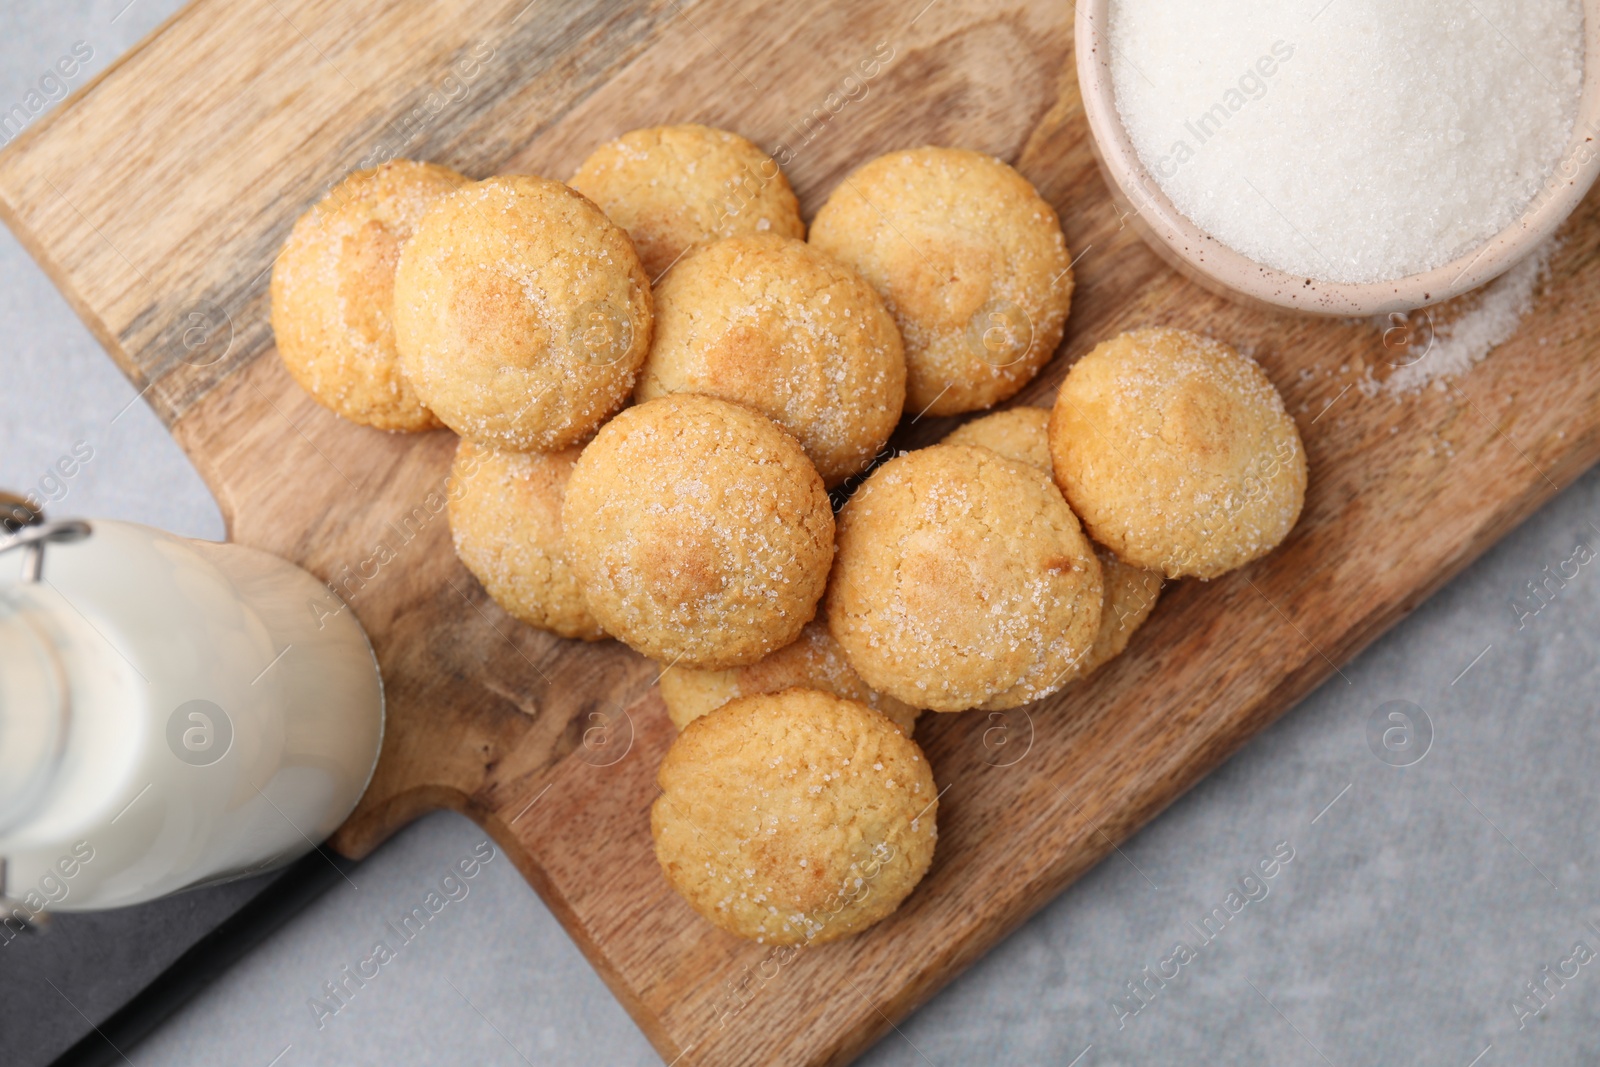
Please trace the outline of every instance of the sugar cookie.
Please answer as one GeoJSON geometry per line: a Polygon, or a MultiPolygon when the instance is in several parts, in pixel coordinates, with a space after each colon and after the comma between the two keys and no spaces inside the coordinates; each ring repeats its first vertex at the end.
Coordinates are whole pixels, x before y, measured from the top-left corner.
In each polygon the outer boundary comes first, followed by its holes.
{"type": "Polygon", "coordinates": [[[856,269],[876,288],[901,327],[908,370],[907,410],[945,415],[986,408],[1017,393],[1050,358],[1062,336],[1073,287],[1070,258],[1056,212],[1018,172],[995,158],[967,150],[927,147],[881,155],[853,172],[837,187],[812,222],[810,242],[856,269]]]}
{"type": "Polygon", "coordinates": [[[603,628],[640,652],[666,664],[715,670],[750,664],[794,640],[813,615],[824,588],[833,551],[834,517],[820,477],[795,440],[766,418],[738,404],[691,394],[676,394],[633,406],[605,425],[581,455],[569,481],[562,516],[569,562],[582,584],[588,606],[603,628]]]}
{"type": "Polygon", "coordinates": [[[459,435],[518,451],[554,451],[579,442],[626,403],[651,339],[650,285],[626,234],[585,198],[560,183],[530,176],[505,176],[467,186],[438,201],[428,210],[402,253],[395,277],[395,337],[404,370],[423,401],[459,435]]]}
{"type": "Polygon", "coordinates": [[[1043,472],[976,446],[937,445],[890,460],[868,477],[840,513],[835,566],[830,581],[826,612],[831,632],[867,684],[906,703],[939,711],[1010,708],[1055,692],[1075,675],[1099,628],[1103,590],[1100,566],[1071,509],[1043,472]]]}
{"type": "Polygon", "coordinates": [[[795,641],[749,666],[720,671],[709,671],[663,666],[660,691],[674,725],[681,730],[691,721],[738,697],[777,692],[794,687],[817,689],[860,702],[885,715],[910,737],[920,711],[893,698],[873,691],[857,675],[821,620],[812,620],[795,641]]]}
{"type": "Polygon", "coordinates": [[[650,279],[658,282],[679,257],[697,243],[745,233],[767,233],[798,238],[806,235],[795,195],[775,161],[752,142],[731,132],[694,124],[637,129],[601,146],[582,163],[568,184],[598,204],[614,222],[629,233],[650,279]]]}
{"type": "Polygon", "coordinates": [[[1136,630],[1146,621],[1156,605],[1163,583],[1161,574],[1122,562],[1108,549],[1096,545],[1097,557],[1101,564],[1104,590],[1099,628],[1092,645],[1080,664],[1075,678],[1081,680],[1124,651],[1136,630]]]}
{"type": "Polygon", "coordinates": [[[1055,479],[1093,537],[1129,563],[1173,577],[1213,578],[1267,554],[1283,540],[1298,520],[1307,484],[1306,458],[1298,430],[1275,388],[1255,361],[1214,340],[1179,329],[1154,328],[1125,333],[1099,345],[1074,365],[1059,390],[1049,429],[1055,479]]]}
{"type": "Polygon", "coordinates": [[[963,424],[945,436],[940,443],[954,445],[968,445],[988,448],[1009,459],[1030,465],[1050,474],[1053,468],[1049,450],[1048,427],[1050,413],[1047,409],[1025,406],[990,414],[963,424]]]}
{"type": "MultiPolygon", "coordinates": [[[[1109,549],[1096,545],[1096,555],[1102,567],[1103,595],[1100,626],[1092,645],[1084,655],[1074,678],[1084,678],[1124,650],[1132,635],[1153,610],[1162,585],[1162,575],[1121,562],[1109,549]]],[[[1007,458],[1036,467],[1048,475],[1053,471],[1048,434],[1049,410],[1032,407],[1020,407],[974,419],[947,435],[941,443],[985,447],[1007,458]]]]}
{"type": "Polygon", "coordinates": [[[566,485],[580,451],[577,447],[554,453],[505,452],[464,438],[458,444],[450,482],[449,521],[456,554],[502,608],[519,620],[565,637],[596,641],[606,636],[585,605],[579,585],[566,560],[560,513],[566,485]]]}
{"type": "Polygon", "coordinates": [[[435,429],[443,424],[427,409],[401,371],[392,322],[395,270],[399,255],[427,208],[439,197],[471,181],[447,167],[408,160],[397,160],[349,175],[298,220],[273,267],[270,289],[272,326],[279,354],[290,373],[317,401],[346,419],[384,430],[411,431],[435,429]]]}
{"type": "Polygon", "coordinates": [[[882,716],[857,703],[814,690],[791,689],[779,694],[742,697],[688,724],[669,749],[656,777],[661,790],[650,811],[657,858],[668,882],[703,918],[739,937],[783,945],[828,942],[865,929],[891,914],[922,878],[932,861],[936,840],[937,792],[929,764],[918,746],[882,716]]]}
{"type": "Polygon", "coordinates": [[[739,236],[700,246],[682,259],[659,286],[655,295],[655,336],[635,393],[640,401],[671,393],[695,392],[740,402],[767,415],[798,439],[829,487],[866,468],[897,426],[905,396],[905,360],[898,330],[874,290],[853,271],[801,241],[772,235],[739,236]]]}

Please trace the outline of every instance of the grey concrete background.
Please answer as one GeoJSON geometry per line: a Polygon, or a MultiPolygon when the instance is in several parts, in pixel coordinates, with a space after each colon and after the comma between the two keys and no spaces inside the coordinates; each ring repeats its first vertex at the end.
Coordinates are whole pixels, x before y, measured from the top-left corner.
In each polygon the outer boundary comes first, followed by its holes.
{"type": "MultiPolygon", "coordinates": [[[[1600,582],[1589,565],[1520,630],[1511,600],[1581,544],[1600,546],[1600,475],[1590,473],[1100,866],[873,1049],[862,1062],[879,1065],[1233,1063],[1286,1065],[1425,1064],[1443,1067],[1592,1064],[1600,1014],[1600,961],[1566,963],[1578,942],[1600,952],[1600,786],[1593,773],[1600,734],[1600,582]],[[1125,986],[1156,967],[1238,880],[1283,842],[1294,857],[1174,979],[1135,1002],[1125,986]],[[1413,702],[1413,727],[1433,736],[1421,761],[1400,768],[1380,761],[1367,737],[1374,712],[1396,699],[1413,702]],[[1543,981],[1542,1012],[1520,1018],[1513,1002],[1543,981]]],[[[447,867],[484,839],[466,819],[439,814],[406,830],[138,1047],[122,1050],[134,1065],[659,1063],[651,1049],[534,894],[500,856],[341,1012],[318,1021],[307,1002],[382,935],[384,920],[417,904],[447,867]]],[[[147,409],[123,380],[38,269],[7,233],[0,233],[0,485],[30,489],[77,440],[92,442],[96,457],[67,487],[58,512],[135,519],[193,536],[218,537],[220,517],[199,479],[147,409]]],[[[92,41],[97,68],[176,7],[174,0],[111,1],[8,6],[0,15],[0,102],[19,98],[74,40],[92,41]]]]}

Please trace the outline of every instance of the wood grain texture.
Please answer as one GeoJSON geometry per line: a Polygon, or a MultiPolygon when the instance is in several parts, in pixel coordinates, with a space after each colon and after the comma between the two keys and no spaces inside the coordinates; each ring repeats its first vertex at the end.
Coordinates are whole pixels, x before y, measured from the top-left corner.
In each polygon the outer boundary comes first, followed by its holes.
{"type": "MultiPolygon", "coordinates": [[[[424,810],[453,807],[486,826],[548,903],[667,1060],[685,1064],[844,1064],[1312,688],[1600,456],[1600,363],[1590,357],[1600,325],[1600,202],[1593,195],[1569,224],[1546,291],[1515,337],[1454,386],[1398,401],[1345,388],[1389,358],[1377,327],[1266,314],[1217,299],[1176,276],[1123,225],[1095,169],[1072,71],[1070,6],[1045,0],[823,3],[787,14],[749,0],[508,4],[198,0],[0,156],[0,211],[172,430],[216,493],[234,538],[294,558],[343,592],[374,640],[389,691],[390,727],[373,787],[334,843],[358,857],[424,810]],[[1312,484],[1301,526],[1272,557],[1217,581],[1173,586],[1128,651],[1091,681],[998,722],[979,714],[938,717],[919,730],[942,788],[939,850],[928,878],[896,916],[866,934],[782,960],[712,929],[667,889],[652,860],[647,817],[656,766],[673,733],[653,688],[657,669],[618,645],[563,643],[508,619],[452,556],[441,502],[453,440],[447,433],[395,437],[342,422],[313,403],[270,356],[266,272],[295,218],[328,187],[379,150],[447,163],[476,176],[520,170],[564,178],[595,145],[634,126],[691,119],[729,127],[794,157],[788,169],[808,218],[847,169],[884,150],[929,142],[981,148],[1014,162],[1061,211],[1079,281],[1063,351],[1020,400],[1047,404],[1071,360],[1117,330],[1155,323],[1203,330],[1252,351],[1284,393],[1308,446],[1312,484]],[[195,308],[231,325],[231,342],[194,351],[184,342],[195,308]]],[[[923,419],[901,431],[906,446],[941,437],[953,420],[923,419]]]]}

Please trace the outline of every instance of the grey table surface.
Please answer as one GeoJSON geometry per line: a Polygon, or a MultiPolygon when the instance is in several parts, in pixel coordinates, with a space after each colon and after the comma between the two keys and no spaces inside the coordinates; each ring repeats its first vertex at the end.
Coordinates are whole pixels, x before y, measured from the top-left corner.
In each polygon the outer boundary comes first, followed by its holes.
{"type": "MultiPolygon", "coordinates": [[[[1538,615],[1519,621],[1512,600],[1579,545],[1600,546],[1600,473],[1589,473],[880,1042],[861,1062],[872,1065],[1234,1063],[1285,1065],[1422,1064],[1448,1066],[1595,1064],[1600,1030],[1600,790],[1594,754],[1600,747],[1600,578],[1587,566],[1538,615]],[[1275,851],[1294,858],[1205,945],[1194,929],[1248,870],[1275,851]],[[1381,760],[1369,738],[1395,701],[1408,701],[1420,759],[1403,767],[1381,760]],[[1199,948],[1172,980],[1151,979],[1180,940],[1199,948]]],[[[309,1005],[382,934],[385,920],[408,910],[485,836],[463,817],[439,813],[404,831],[136,1047],[121,1050],[133,1065],[485,1064],[653,1064],[659,1059],[534,893],[501,855],[390,966],[332,1015],[309,1005]]],[[[9,233],[0,235],[0,486],[33,489],[78,441],[90,442],[95,458],[61,487],[47,482],[59,513],[134,519],[194,537],[220,537],[221,517],[198,476],[66,304],[9,233]]],[[[90,42],[96,70],[179,6],[174,0],[8,5],[0,15],[0,103],[20,100],[75,41],[90,42]]]]}

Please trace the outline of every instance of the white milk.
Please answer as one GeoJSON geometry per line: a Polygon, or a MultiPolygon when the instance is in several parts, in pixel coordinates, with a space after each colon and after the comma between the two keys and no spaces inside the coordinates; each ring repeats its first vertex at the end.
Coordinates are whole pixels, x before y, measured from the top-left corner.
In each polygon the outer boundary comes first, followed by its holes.
{"type": "MultiPolygon", "coordinates": [[[[42,582],[0,584],[0,855],[7,863],[0,941],[40,908],[63,911],[120,906],[286,864],[329,835],[353,809],[373,771],[382,735],[383,693],[376,662],[361,627],[321,581],[279,558],[242,546],[191,541],[133,524],[96,520],[87,540],[45,548],[42,582]]],[[[8,581],[16,564],[5,559],[8,581]]]]}

